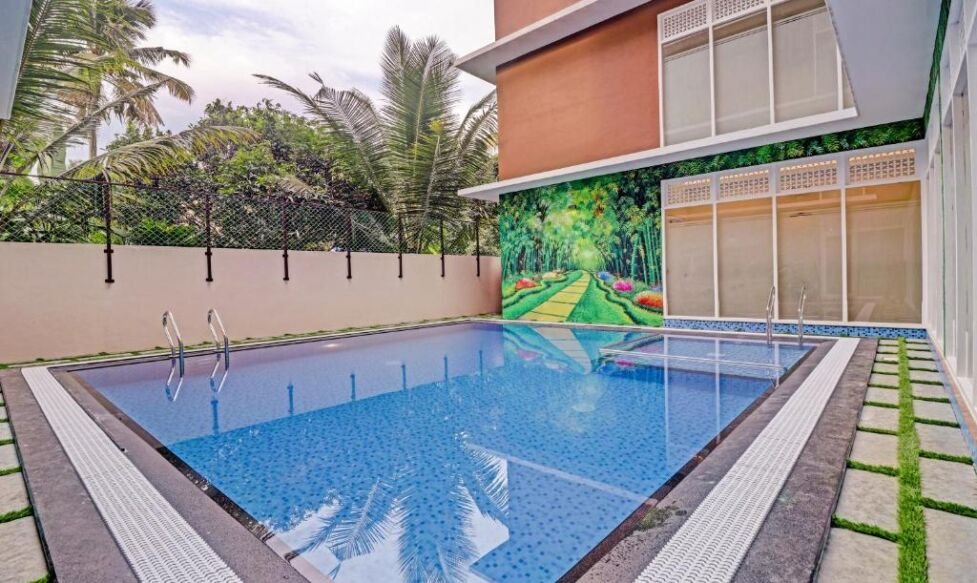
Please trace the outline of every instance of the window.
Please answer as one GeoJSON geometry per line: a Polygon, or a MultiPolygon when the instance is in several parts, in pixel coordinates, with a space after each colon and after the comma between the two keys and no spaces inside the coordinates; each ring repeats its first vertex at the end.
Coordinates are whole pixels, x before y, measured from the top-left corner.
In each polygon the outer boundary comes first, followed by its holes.
{"type": "Polygon", "coordinates": [[[843,315],[842,300],[841,203],[839,190],[826,192],[783,196],[777,197],[778,269],[778,287],[780,318],[795,318],[802,289],[807,293],[805,319],[840,321],[843,315]]]}
{"type": "Polygon", "coordinates": [[[756,127],[770,123],[770,109],[767,30],[765,12],[716,27],[714,33],[714,49],[716,88],[716,115],[717,133],[721,134],[756,127]]]}
{"type": "Polygon", "coordinates": [[[721,2],[717,0],[695,0],[659,15],[659,37],[662,59],[661,84],[663,145],[670,145],[854,107],[855,101],[839,55],[833,25],[824,0],[790,0],[774,3],[769,8],[767,2],[721,2]]]}
{"type": "Polygon", "coordinates": [[[666,215],[666,229],[667,301],[669,314],[675,316],[714,316],[714,288],[712,226],[712,205],[667,210],[666,215]]]}
{"type": "Polygon", "coordinates": [[[664,128],[666,144],[677,143],[710,136],[712,132],[709,69],[708,34],[702,33],[678,41],[663,48],[663,66],[664,128]]]}
{"type": "Polygon", "coordinates": [[[743,317],[762,318],[765,314],[765,301],[773,282],[772,207],[770,197],[743,201],[721,203],[717,205],[717,231],[719,262],[720,315],[724,317],[743,317]]]}
{"type": "Polygon", "coordinates": [[[776,120],[783,121],[838,110],[839,72],[837,47],[831,20],[822,0],[796,0],[773,6],[773,70],[776,120]]]}
{"type": "Polygon", "coordinates": [[[920,187],[918,181],[847,189],[846,196],[849,319],[856,322],[917,323],[921,321],[921,305],[922,301],[920,187]]]}

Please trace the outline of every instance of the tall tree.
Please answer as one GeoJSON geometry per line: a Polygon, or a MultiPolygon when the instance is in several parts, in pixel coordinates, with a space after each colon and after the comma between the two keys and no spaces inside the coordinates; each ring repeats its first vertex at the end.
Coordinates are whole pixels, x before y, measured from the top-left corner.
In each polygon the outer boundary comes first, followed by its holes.
{"type": "Polygon", "coordinates": [[[408,243],[419,252],[437,238],[437,221],[443,221],[455,233],[471,236],[469,226],[474,215],[487,213],[486,209],[457,196],[457,190],[494,179],[497,123],[495,91],[481,98],[460,118],[455,111],[460,99],[459,73],[454,67],[455,56],[443,41],[434,36],[413,42],[398,27],[389,30],[381,59],[382,77],[380,107],[357,89],[339,90],[328,87],[317,73],[310,76],[319,85],[315,93],[311,94],[271,76],[255,75],[265,83],[297,98],[311,118],[328,130],[335,140],[338,167],[350,182],[377,197],[388,211],[395,213],[410,224],[409,232],[420,234],[408,243]]]}
{"type": "MultiPolygon", "coordinates": [[[[12,115],[9,120],[0,120],[0,170],[26,172],[38,164],[58,159],[66,146],[90,142],[93,129],[113,115],[152,124],[159,118],[151,99],[160,90],[193,95],[184,84],[147,66],[169,58],[180,60],[182,53],[156,48],[141,48],[137,46],[146,29],[152,25],[150,3],[146,0],[35,0],[32,5],[21,65],[18,70],[12,115]],[[91,99],[93,87],[106,83],[112,88],[107,96],[91,99]],[[112,11],[124,12],[124,18],[112,11]]],[[[98,155],[64,173],[79,176],[90,176],[101,173],[124,179],[154,174],[215,147],[251,140],[254,133],[234,126],[208,126],[154,138],[98,155]]],[[[0,191],[1,196],[9,186],[9,180],[0,191]]]]}

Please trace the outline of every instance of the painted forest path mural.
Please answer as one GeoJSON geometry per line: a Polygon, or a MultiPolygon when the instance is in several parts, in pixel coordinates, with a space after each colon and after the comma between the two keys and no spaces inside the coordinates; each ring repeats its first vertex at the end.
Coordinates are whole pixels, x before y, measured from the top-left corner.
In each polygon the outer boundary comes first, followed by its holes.
{"type": "Polygon", "coordinates": [[[589,287],[592,277],[589,273],[582,272],[581,276],[574,282],[567,286],[520,318],[522,320],[549,322],[563,322],[567,320],[589,287]]]}

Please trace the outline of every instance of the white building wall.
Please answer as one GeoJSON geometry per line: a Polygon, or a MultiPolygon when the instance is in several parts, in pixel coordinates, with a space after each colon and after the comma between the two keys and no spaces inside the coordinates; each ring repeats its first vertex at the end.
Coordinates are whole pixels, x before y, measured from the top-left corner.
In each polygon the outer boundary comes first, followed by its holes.
{"type": "Polygon", "coordinates": [[[925,285],[924,322],[938,350],[943,354],[950,377],[957,386],[966,406],[977,415],[977,384],[974,379],[977,368],[977,223],[977,202],[974,191],[977,160],[977,88],[970,85],[977,83],[977,0],[954,0],[951,6],[936,90],[928,124],[927,199],[924,204],[925,285]]]}

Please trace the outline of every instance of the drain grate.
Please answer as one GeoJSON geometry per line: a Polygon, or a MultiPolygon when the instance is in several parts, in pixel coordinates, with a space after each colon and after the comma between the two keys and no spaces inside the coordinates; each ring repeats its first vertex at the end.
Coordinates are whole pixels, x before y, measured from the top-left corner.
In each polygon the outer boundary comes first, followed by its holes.
{"type": "Polygon", "coordinates": [[[23,369],[23,374],[42,410],[116,541],[139,579],[148,582],[239,582],[239,578],[148,481],[144,476],[70,396],[45,366],[23,369]]]}
{"type": "Polygon", "coordinates": [[[790,473],[853,354],[858,343],[857,339],[839,339],[824,358],[730,470],[636,580],[636,583],[711,582],[726,582],[732,579],[790,473]]]}

